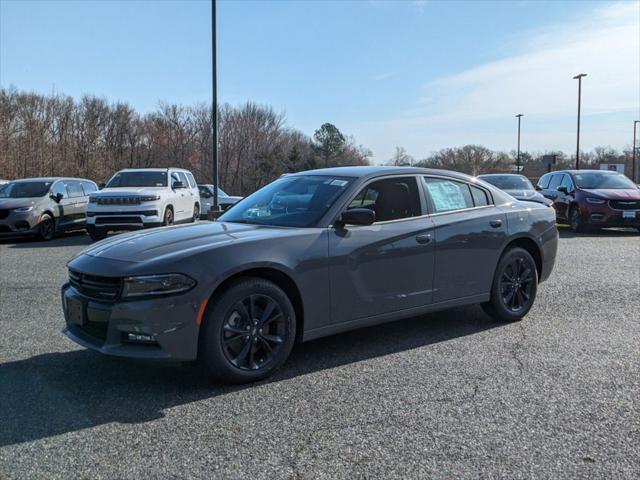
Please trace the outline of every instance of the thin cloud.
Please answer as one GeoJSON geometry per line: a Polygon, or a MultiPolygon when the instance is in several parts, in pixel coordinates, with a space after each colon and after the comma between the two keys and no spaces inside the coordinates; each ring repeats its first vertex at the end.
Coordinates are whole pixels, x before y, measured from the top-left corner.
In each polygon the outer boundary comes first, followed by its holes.
{"type": "Polygon", "coordinates": [[[388,79],[392,77],[393,77],[394,74],[392,73],[382,73],[384,74],[380,74],[372,76],[370,78],[371,81],[380,81],[388,79]]]}

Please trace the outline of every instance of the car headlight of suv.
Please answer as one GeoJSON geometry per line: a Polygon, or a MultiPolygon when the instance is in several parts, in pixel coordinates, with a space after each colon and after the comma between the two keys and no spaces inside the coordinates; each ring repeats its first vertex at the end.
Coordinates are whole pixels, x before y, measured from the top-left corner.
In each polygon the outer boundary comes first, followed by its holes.
{"type": "Polygon", "coordinates": [[[141,196],[140,199],[141,202],[145,202],[156,201],[160,199],[160,196],[158,195],[144,195],[146,196],[141,196]]]}
{"type": "Polygon", "coordinates": [[[21,213],[28,212],[32,211],[34,207],[32,206],[24,206],[26,207],[22,207],[14,208],[13,211],[21,213]]]}
{"type": "Polygon", "coordinates": [[[606,201],[607,200],[595,197],[586,197],[586,201],[591,204],[604,204],[606,201]]]}
{"type": "Polygon", "coordinates": [[[163,274],[161,275],[152,275],[128,277],[124,279],[124,285],[122,295],[123,298],[130,298],[150,296],[168,295],[186,292],[196,285],[196,281],[186,275],[180,274],[163,274]]]}

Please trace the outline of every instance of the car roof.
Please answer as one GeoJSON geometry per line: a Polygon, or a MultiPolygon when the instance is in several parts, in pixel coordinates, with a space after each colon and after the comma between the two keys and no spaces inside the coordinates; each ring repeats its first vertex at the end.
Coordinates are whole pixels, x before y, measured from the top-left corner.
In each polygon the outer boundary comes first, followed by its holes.
{"type": "Polygon", "coordinates": [[[570,169],[566,170],[562,170],[551,172],[548,173],[567,173],[575,175],[575,174],[586,173],[595,173],[616,174],[621,175],[621,173],[616,171],[609,170],[591,169],[583,169],[577,170],[573,169],[570,169]]]}
{"type": "Polygon", "coordinates": [[[128,168],[119,170],[119,172],[145,171],[156,172],[166,172],[172,170],[178,171],[189,172],[190,174],[190,171],[186,169],[175,167],[168,167],[164,168],[128,168]]]}
{"type": "Polygon", "coordinates": [[[54,182],[59,180],[72,181],[88,181],[94,183],[96,183],[91,180],[82,178],[68,177],[35,177],[31,178],[17,179],[10,182],[32,182],[36,181],[47,182],[54,182]]]}
{"type": "Polygon", "coordinates": [[[421,175],[439,175],[446,176],[468,181],[474,179],[471,176],[450,170],[434,169],[417,167],[403,167],[374,165],[372,166],[356,166],[334,167],[304,171],[290,174],[292,176],[317,175],[358,178],[368,178],[386,175],[421,175]]]}

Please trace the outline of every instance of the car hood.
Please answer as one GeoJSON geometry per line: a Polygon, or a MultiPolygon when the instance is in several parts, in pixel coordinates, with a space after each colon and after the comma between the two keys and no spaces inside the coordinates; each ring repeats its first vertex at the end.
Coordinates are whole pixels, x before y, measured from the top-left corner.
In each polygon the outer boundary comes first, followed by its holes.
{"type": "Polygon", "coordinates": [[[296,229],[221,222],[204,222],[193,225],[166,227],[115,236],[97,243],[80,253],[94,257],[130,262],[140,262],[155,261],[178,256],[190,255],[238,241],[270,239],[288,235],[306,229],[296,229]]]}
{"type": "Polygon", "coordinates": [[[163,191],[168,187],[130,187],[128,188],[105,188],[99,191],[91,193],[91,196],[107,197],[111,197],[134,196],[147,195],[151,192],[158,191],[163,191]]]}
{"type": "Polygon", "coordinates": [[[9,209],[22,207],[31,206],[35,205],[42,197],[34,197],[32,198],[12,198],[0,199],[0,209],[9,209]]]}
{"type": "Polygon", "coordinates": [[[640,200],[640,189],[582,189],[583,192],[597,196],[607,199],[614,200],[640,200]]]}

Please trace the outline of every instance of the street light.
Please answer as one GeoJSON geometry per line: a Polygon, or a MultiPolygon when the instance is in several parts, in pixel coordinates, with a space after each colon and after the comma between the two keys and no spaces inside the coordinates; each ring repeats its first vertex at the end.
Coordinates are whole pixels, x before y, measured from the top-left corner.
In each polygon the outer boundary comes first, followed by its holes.
{"type": "Polygon", "coordinates": [[[518,119],[518,125],[517,146],[517,163],[516,161],[517,169],[517,173],[520,173],[520,143],[521,123],[521,118],[524,114],[517,114],[516,116],[518,119]]]}
{"type": "Polygon", "coordinates": [[[217,72],[216,37],[216,10],[217,4],[216,0],[211,0],[212,28],[212,134],[212,144],[213,176],[212,180],[213,186],[213,204],[209,213],[210,217],[217,217],[221,212],[218,199],[218,126],[217,103],[217,72]]]}
{"type": "Polygon", "coordinates": [[[637,124],[640,123],[640,120],[635,120],[637,121],[634,121],[633,144],[632,149],[632,179],[634,183],[638,183],[636,169],[636,151],[637,149],[636,144],[636,140],[637,124]]]}
{"type": "Polygon", "coordinates": [[[578,104],[577,127],[577,138],[576,161],[576,169],[579,170],[580,139],[580,123],[581,101],[581,83],[582,77],[588,76],[587,74],[581,73],[572,78],[578,80],[578,104]]]}

